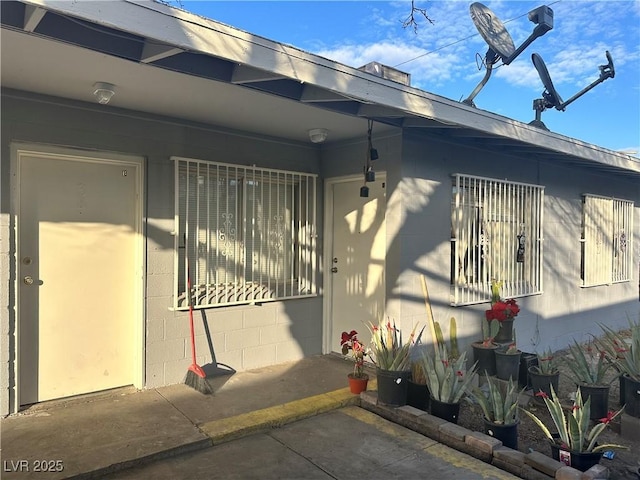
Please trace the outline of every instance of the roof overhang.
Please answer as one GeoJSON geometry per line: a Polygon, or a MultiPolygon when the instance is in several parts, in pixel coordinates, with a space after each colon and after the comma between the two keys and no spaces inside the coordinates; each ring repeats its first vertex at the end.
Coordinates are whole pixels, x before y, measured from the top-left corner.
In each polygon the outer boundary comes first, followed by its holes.
{"type": "Polygon", "coordinates": [[[376,132],[403,130],[437,136],[442,140],[519,156],[589,168],[630,177],[640,177],[640,161],[632,156],[606,149],[469,106],[314,55],[160,3],[139,0],[111,1],[73,1],[28,0],[0,2],[2,25],[2,87],[78,100],[93,102],[91,86],[97,81],[107,81],[117,86],[114,105],[122,108],[237,129],[308,144],[308,130],[312,128],[330,128],[330,142],[364,137],[366,131],[366,120],[377,121],[376,132]]]}

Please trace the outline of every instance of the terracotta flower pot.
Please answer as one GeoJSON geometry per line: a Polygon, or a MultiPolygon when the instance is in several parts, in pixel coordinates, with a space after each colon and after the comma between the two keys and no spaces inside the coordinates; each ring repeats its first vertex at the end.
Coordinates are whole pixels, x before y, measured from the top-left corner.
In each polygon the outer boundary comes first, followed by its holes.
{"type": "Polygon", "coordinates": [[[367,386],[369,378],[367,374],[365,374],[361,377],[355,377],[353,373],[349,373],[348,376],[349,387],[352,394],[359,394],[367,389],[367,386]]]}

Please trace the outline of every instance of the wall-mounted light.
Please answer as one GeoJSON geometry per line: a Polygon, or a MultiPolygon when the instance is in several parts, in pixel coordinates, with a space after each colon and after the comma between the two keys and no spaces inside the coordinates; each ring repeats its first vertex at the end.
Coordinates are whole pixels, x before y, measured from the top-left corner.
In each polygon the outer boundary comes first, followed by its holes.
{"type": "Polygon", "coordinates": [[[365,182],[375,182],[375,173],[371,167],[370,167],[366,170],[365,175],[365,182]]]}
{"type": "Polygon", "coordinates": [[[309,138],[312,143],[323,143],[327,139],[329,131],[326,129],[321,128],[318,128],[314,129],[310,129],[308,132],[309,138]]]}
{"type": "Polygon", "coordinates": [[[115,86],[109,83],[103,82],[98,82],[94,84],[94,94],[99,104],[108,104],[111,99],[115,93],[115,86]]]}

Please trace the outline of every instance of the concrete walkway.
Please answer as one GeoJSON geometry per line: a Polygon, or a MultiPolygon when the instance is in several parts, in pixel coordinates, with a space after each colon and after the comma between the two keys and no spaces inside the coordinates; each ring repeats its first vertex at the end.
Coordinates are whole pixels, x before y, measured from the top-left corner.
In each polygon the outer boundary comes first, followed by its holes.
{"type": "MultiPolygon", "coordinates": [[[[297,362],[228,375],[222,375],[209,379],[216,393],[204,396],[183,384],[141,391],[129,388],[36,405],[16,415],[2,419],[2,479],[23,479],[96,478],[170,457],[206,449],[243,437],[345,407],[360,404],[361,398],[351,394],[346,386],[346,375],[352,371],[352,363],[337,356],[328,355],[313,357],[297,362]]],[[[464,462],[478,462],[495,473],[492,478],[509,478],[509,474],[470,456],[464,462]]],[[[427,439],[449,453],[454,450],[427,439]]],[[[381,426],[386,421],[369,413],[367,418],[378,418],[381,426]]],[[[376,389],[375,381],[370,383],[370,389],[376,389]]]]}

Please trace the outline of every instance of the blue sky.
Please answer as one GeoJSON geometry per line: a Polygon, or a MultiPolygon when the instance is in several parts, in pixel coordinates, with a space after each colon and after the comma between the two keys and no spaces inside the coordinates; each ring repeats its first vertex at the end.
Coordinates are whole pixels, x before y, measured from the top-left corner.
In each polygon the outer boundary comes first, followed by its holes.
{"type": "MultiPolygon", "coordinates": [[[[607,63],[605,51],[609,51],[613,58],[616,76],[600,84],[568,106],[563,113],[552,108],[542,113],[542,121],[552,131],[614,150],[624,150],[637,156],[640,149],[640,0],[560,1],[538,2],[504,1],[483,1],[505,25],[517,49],[531,33],[535,25],[526,18],[528,11],[545,4],[554,10],[554,28],[536,40],[510,65],[498,67],[487,84],[474,99],[478,108],[528,123],[534,119],[533,100],[541,97],[543,86],[531,61],[531,54],[536,52],[544,59],[558,94],[566,101],[599,77],[599,66],[607,63]]],[[[360,1],[183,1],[179,2],[184,9],[269,39],[291,45],[353,67],[359,67],[374,60],[411,74],[411,86],[457,101],[468,97],[484,74],[484,67],[478,68],[479,59],[483,59],[487,48],[469,16],[469,1],[440,0],[416,3],[427,11],[434,24],[420,18],[418,32],[401,27],[410,10],[410,1],[360,1]]]]}

